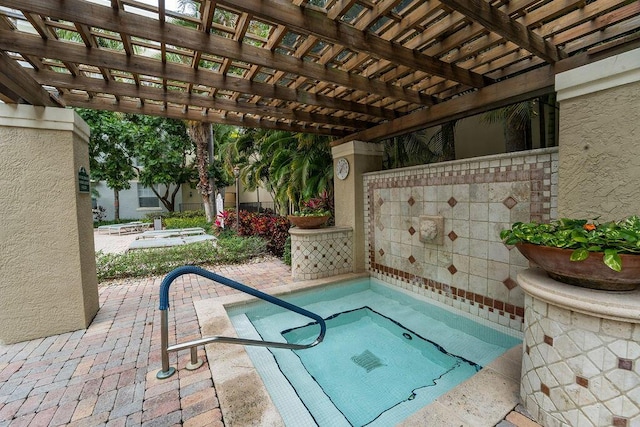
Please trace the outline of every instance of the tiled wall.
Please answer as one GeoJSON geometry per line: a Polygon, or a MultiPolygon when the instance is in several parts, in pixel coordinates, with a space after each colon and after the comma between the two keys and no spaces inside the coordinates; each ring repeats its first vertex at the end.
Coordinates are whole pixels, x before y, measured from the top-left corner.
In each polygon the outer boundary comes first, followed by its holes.
{"type": "Polygon", "coordinates": [[[423,288],[443,302],[497,323],[521,330],[524,313],[524,295],[516,281],[517,272],[528,267],[528,262],[516,249],[505,246],[499,238],[500,231],[517,221],[547,221],[555,216],[557,204],[557,148],[514,153],[366,174],[364,178],[365,192],[365,228],[367,232],[368,268],[371,275],[387,282],[399,284],[408,289],[423,288]],[[420,215],[442,216],[444,220],[444,244],[424,243],[419,239],[420,215]]]}
{"type": "Polygon", "coordinates": [[[525,343],[522,368],[521,394],[527,409],[539,422],[548,427],[567,427],[572,426],[589,427],[606,426],[629,427],[640,425],[640,373],[639,369],[640,357],[640,324],[600,318],[568,310],[527,296],[526,300],[525,343]]]}
{"type": "Polygon", "coordinates": [[[321,278],[353,272],[353,232],[351,228],[337,227],[330,227],[321,229],[304,230],[295,228],[290,229],[292,253],[292,276],[296,279],[307,280],[321,278]]]}

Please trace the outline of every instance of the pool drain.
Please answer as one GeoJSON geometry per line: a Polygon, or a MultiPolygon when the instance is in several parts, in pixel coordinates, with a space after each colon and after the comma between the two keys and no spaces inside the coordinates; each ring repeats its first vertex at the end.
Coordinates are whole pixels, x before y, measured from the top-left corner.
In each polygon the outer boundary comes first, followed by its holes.
{"type": "Polygon", "coordinates": [[[404,338],[409,339],[407,340],[412,340],[412,336],[408,333],[406,333],[406,332],[402,334],[404,338]]]}
{"type": "Polygon", "coordinates": [[[366,350],[362,353],[351,357],[351,360],[359,366],[363,368],[368,372],[379,367],[384,366],[384,365],[380,359],[368,350],[366,350]]]}

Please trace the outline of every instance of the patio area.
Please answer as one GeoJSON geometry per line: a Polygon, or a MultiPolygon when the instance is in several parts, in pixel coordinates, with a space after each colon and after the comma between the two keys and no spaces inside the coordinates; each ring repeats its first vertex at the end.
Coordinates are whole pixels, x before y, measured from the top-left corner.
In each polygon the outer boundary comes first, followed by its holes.
{"type": "MultiPolygon", "coordinates": [[[[158,292],[163,276],[140,279],[129,279],[103,283],[99,287],[100,310],[88,329],[0,347],[0,427],[17,426],[130,426],[134,425],[155,426],[181,425],[186,426],[225,426],[224,421],[203,347],[198,349],[206,364],[193,372],[183,368],[189,361],[189,352],[170,353],[170,364],[177,367],[177,373],[169,379],[157,380],[156,373],[161,369],[158,292]]],[[[200,338],[200,329],[193,302],[238,292],[203,278],[189,275],[178,278],[171,287],[170,340],[174,339],[174,330],[179,341],[200,338]]],[[[289,267],[275,259],[263,259],[257,262],[240,265],[216,267],[215,272],[256,288],[264,290],[293,283],[289,267]]],[[[95,248],[107,252],[122,252],[135,236],[100,235],[95,233],[95,248]]],[[[519,407],[498,425],[504,427],[519,427],[536,426],[519,407]]]]}
{"type": "MultiPolygon", "coordinates": [[[[428,288],[452,306],[525,333],[520,398],[538,422],[547,426],[631,426],[640,423],[638,334],[639,319],[572,314],[576,304],[564,306],[534,299],[518,283],[519,273],[529,265],[496,237],[499,229],[516,221],[539,221],[565,217],[615,219],[639,212],[638,170],[638,117],[636,105],[640,94],[640,3],[626,0],[469,2],[462,0],[408,1],[201,0],[193,10],[178,10],[164,1],[0,0],[0,180],[10,184],[2,187],[3,259],[0,286],[0,343],[0,359],[0,425],[240,425],[223,414],[209,365],[187,372],[188,352],[170,355],[179,374],[161,382],[154,377],[160,366],[158,293],[161,277],[96,284],[88,174],[90,127],[70,107],[143,114],[178,119],[330,136],[333,165],[347,164],[352,172],[334,179],[336,225],[354,230],[344,249],[328,242],[331,254],[346,269],[388,279],[393,285],[428,288]],[[451,138],[454,161],[383,171],[383,141],[428,128],[452,129],[456,121],[529,100],[546,126],[534,126],[539,137],[519,147],[500,140],[476,144],[483,152],[463,154],[451,138]],[[613,350],[615,357],[595,357],[595,370],[586,350],[596,341],[600,352],[613,350]],[[565,343],[568,335],[581,337],[576,358],[565,343]],[[422,235],[429,223],[440,224],[436,239],[422,235]],[[34,209],[34,200],[47,200],[46,209],[34,209]]],[[[172,287],[171,341],[200,337],[201,326],[194,305],[233,292],[206,280],[185,275],[172,287]]],[[[517,410],[501,421],[462,423],[463,414],[485,415],[483,401],[503,391],[489,383],[466,390],[467,404],[449,405],[445,414],[428,421],[439,426],[535,425],[517,410]]],[[[265,259],[252,264],[216,268],[216,272],[267,291],[295,280],[281,262],[265,259]]],[[[512,408],[517,408],[517,386],[511,385],[512,408]]],[[[218,382],[220,401],[225,396],[218,382]]]]}
{"type": "MultiPolygon", "coordinates": [[[[193,372],[182,368],[189,362],[188,351],[170,355],[172,365],[177,363],[178,373],[171,378],[163,381],[156,379],[156,372],[160,369],[158,291],[162,277],[103,283],[100,287],[100,310],[88,329],[0,347],[0,426],[48,426],[67,425],[84,427],[102,425],[117,426],[134,425],[157,426],[181,425],[188,426],[224,426],[208,364],[193,372]]],[[[193,304],[194,300],[212,298],[236,291],[201,278],[185,276],[177,280],[171,288],[172,304],[171,321],[180,340],[200,337],[200,332],[193,304]]],[[[216,268],[216,272],[260,289],[286,284],[292,281],[288,267],[276,260],[257,263],[216,268]]]]}

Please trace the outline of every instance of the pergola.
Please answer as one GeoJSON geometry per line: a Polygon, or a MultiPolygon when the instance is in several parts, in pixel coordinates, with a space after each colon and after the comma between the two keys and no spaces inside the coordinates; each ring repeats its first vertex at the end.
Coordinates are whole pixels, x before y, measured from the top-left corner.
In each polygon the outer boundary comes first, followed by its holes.
{"type": "Polygon", "coordinates": [[[352,140],[375,141],[553,92],[555,74],[640,46],[640,0],[202,0],[195,2],[196,14],[186,14],[170,9],[166,1],[106,0],[0,0],[0,99],[6,103],[25,103],[37,106],[67,106],[100,109],[243,126],[323,134],[338,138],[333,145],[352,140]]]}

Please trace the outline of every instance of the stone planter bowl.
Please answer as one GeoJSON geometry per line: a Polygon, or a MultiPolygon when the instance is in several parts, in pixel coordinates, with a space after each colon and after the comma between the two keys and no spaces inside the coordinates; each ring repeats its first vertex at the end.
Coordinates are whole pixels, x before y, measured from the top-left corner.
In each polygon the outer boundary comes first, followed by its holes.
{"type": "Polygon", "coordinates": [[[288,215],[288,218],[291,224],[299,228],[304,229],[315,229],[324,227],[328,220],[330,216],[302,216],[288,215]]]}
{"type": "Polygon", "coordinates": [[[585,261],[570,261],[570,255],[574,250],[543,246],[525,243],[519,243],[515,245],[521,253],[530,261],[546,271],[551,278],[564,283],[594,289],[610,291],[625,291],[634,290],[640,283],[640,255],[620,254],[622,261],[622,271],[618,272],[611,269],[603,263],[603,253],[592,252],[585,261]]]}

